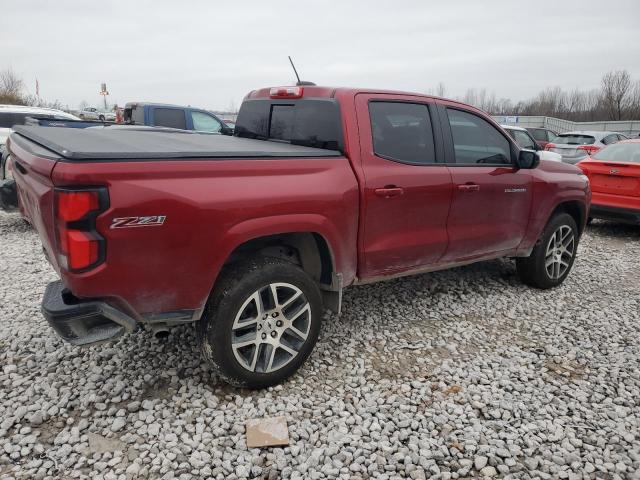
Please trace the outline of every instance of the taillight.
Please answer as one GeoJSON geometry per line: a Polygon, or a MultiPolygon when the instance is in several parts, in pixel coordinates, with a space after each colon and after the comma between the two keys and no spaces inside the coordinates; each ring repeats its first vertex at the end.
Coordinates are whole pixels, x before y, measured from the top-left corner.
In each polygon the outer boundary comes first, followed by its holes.
{"type": "Polygon", "coordinates": [[[595,145],[581,145],[577,147],[578,150],[582,150],[587,152],[590,155],[597,153],[600,149],[601,148],[595,145]]]}
{"type": "Polygon", "coordinates": [[[95,218],[108,207],[108,197],[106,189],[101,188],[79,190],[55,189],[55,205],[56,231],[59,263],[61,267],[73,272],[82,272],[95,267],[104,261],[105,255],[105,240],[96,232],[95,218]]]}
{"type": "Polygon", "coordinates": [[[556,146],[556,145],[552,143],[548,143],[544,148],[546,150],[550,150],[557,147],[556,146]]]}
{"type": "Polygon", "coordinates": [[[270,89],[270,98],[302,98],[303,94],[303,88],[299,86],[290,86],[288,87],[274,87],[270,89]]]}

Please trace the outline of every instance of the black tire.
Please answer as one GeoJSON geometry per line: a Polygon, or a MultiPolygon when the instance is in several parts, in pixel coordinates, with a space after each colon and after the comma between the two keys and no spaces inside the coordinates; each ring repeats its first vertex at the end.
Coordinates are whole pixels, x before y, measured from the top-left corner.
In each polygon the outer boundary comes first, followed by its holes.
{"type": "Polygon", "coordinates": [[[553,216],[548,223],[539,239],[529,257],[517,258],[516,261],[517,272],[522,282],[530,286],[541,289],[547,289],[555,287],[561,284],[566,279],[572,268],[576,255],[579,238],[579,233],[575,220],[568,214],[564,213],[560,213],[553,216]],[[573,247],[572,254],[567,262],[568,266],[564,272],[556,278],[553,278],[548,271],[546,265],[547,250],[550,244],[552,236],[562,227],[566,227],[570,228],[573,235],[573,247]]]}
{"type": "Polygon", "coordinates": [[[587,222],[586,221],[587,225],[591,225],[594,219],[592,218],[594,217],[588,217],[587,222]]]}
{"type": "MultiPolygon", "coordinates": [[[[258,257],[233,264],[223,270],[209,299],[197,327],[200,346],[204,357],[221,377],[227,382],[235,386],[256,389],[275,385],[282,382],[298,370],[313,350],[319,334],[323,311],[321,296],[317,285],[301,268],[290,262],[272,257],[258,257]],[[241,364],[234,354],[232,343],[235,334],[233,328],[236,317],[247,304],[256,292],[262,292],[273,283],[285,283],[293,286],[301,291],[300,302],[306,300],[310,309],[310,313],[304,313],[305,331],[309,330],[304,341],[294,337],[298,343],[296,355],[278,369],[270,372],[266,371],[250,370],[241,364]]],[[[249,357],[256,355],[255,365],[269,354],[272,348],[258,339],[257,325],[255,337],[260,343],[250,347],[249,357]]],[[[260,336],[269,328],[265,325],[260,336]]],[[[268,311],[266,302],[264,302],[264,311],[268,311]]],[[[272,320],[267,313],[268,318],[265,322],[272,320]]],[[[286,319],[283,307],[282,316],[286,319]]],[[[283,332],[282,338],[288,339],[283,332]]],[[[256,318],[262,317],[256,313],[256,318]]]]}
{"type": "Polygon", "coordinates": [[[98,119],[103,122],[105,121],[105,117],[102,115],[100,115],[98,119]]]}

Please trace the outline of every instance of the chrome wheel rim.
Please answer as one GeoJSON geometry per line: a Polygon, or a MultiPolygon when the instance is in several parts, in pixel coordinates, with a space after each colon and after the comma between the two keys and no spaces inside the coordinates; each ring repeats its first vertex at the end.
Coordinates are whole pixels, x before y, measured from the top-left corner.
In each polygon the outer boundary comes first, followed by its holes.
{"type": "Polygon", "coordinates": [[[558,228],[551,237],[547,246],[545,257],[545,268],[549,278],[556,280],[562,277],[570,267],[575,251],[575,237],[572,229],[568,225],[563,225],[558,228]]]}
{"type": "Polygon", "coordinates": [[[311,327],[311,307],[303,292],[297,287],[288,283],[272,283],[256,291],[246,299],[236,314],[232,328],[231,343],[234,355],[239,364],[248,371],[259,373],[270,373],[281,369],[296,357],[305,343],[311,327]]]}

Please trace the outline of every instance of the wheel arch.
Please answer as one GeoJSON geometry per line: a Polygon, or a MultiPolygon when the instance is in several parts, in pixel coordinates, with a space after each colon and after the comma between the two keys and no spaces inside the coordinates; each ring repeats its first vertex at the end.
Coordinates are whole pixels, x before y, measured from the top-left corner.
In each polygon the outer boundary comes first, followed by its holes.
{"type": "Polygon", "coordinates": [[[577,226],[580,233],[582,233],[586,225],[587,218],[586,213],[586,208],[583,203],[576,201],[572,201],[571,200],[562,202],[556,206],[549,217],[549,219],[553,218],[556,214],[561,213],[566,213],[570,215],[575,221],[577,226]]]}
{"type": "Polygon", "coordinates": [[[244,241],[236,246],[226,258],[224,266],[232,264],[254,255],[270,256],[284,259],[300,266],[313,280],[327,288],[331,287],[333,274],[336,272],[334,257],[328,240],[321,233],[309,231],[304,232],[294,231],[253,237],[244,241]]]}

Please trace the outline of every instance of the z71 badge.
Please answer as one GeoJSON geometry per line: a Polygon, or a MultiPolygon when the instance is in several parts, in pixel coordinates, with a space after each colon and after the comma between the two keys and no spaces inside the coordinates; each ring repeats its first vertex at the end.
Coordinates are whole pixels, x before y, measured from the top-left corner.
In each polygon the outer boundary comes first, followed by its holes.
{"type": "Polygon", "coordinates": [[[128,217],[114,218],[110,227],[112,229],[123,228],[136,227],[155,226],[159,226],[163,225],[166,219],[166,215],[161,215],[159,216],[150,216],[128,217]]]}

